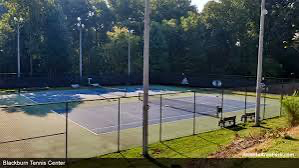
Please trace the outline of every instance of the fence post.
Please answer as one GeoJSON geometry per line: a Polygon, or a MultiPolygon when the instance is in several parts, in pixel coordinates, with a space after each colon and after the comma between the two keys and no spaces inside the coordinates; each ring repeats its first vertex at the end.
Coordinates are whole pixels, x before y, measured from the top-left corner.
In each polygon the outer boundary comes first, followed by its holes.
{"type": "Polygon", "coordinates": [[[196,133],[196,129],[195,131],[196,127],[196,92],[195,91],[193,92],[194,98],[194,102],[193,106],[194,106],[193,121],[193,135],[197,134],[196,133]]]}
{"type": "Polygon", "coordinates": [[[128,95],[127,96],[128,92],[128,88],[125,88],[125,92],[124,97],[127,97],[128,95]]]}
{"type": "Polygon", "coordinates": [[[222,109],[221,116],[221,120],[223,120],[224,106],[224,89],[223,87],[221,93],[222,91],[221,95],[222,93],[221,98],[221,105],[222,109]]]}
{"type": "Polygon", "coordinates": [[[120,152],[120,128],[121,130],[120,125],[120,121],[121,119],[120,114],[121,116],[120,111],[120,98],[118,98],[118,123],[117,138],[117,152],[120,152]]]}
{"type": "Polygon", "coordinates": [[[280,104],[280,116],[282,116],[282,105],[283,97],[283,93],[284,85],[283,87],[283,82],[282,80],[281,90],[280,95],[281,93],[280,104]]]}
{"type": "Polygon", "coordinates": [[[65,107],[65,113],[66,117],[64,118],[66,118],[65,123],[66,124],[65,127],[65,154],[67,168],[68,166],[68,120],[69,106],[68,108],[69,104],[70,103],[66,102],[65,107]]]}
{"type": "Polygon", "coordinates": [[[248,91],[246,86],[245,91],[245,106],[244,113],[246,116],[247,110],[247,93],[248,91]]]}
{"type": "Polygon", "coordinates": [[[163,104],[162,99],[162,94],[160,94],[160,121],[159,125],[160,123],[159,136],[159,141],[162,142],[162,118],[163,120],[162,115],[162,109],[163,105],[162,102],[163,104]]]}
{"type": "Polygon", "coordinates": [[[263,116],[263,121],[265,119],[266,107],[266,100],[267,92],[267,88],[265,88],[264,95],[264,103],[263,116]]]}

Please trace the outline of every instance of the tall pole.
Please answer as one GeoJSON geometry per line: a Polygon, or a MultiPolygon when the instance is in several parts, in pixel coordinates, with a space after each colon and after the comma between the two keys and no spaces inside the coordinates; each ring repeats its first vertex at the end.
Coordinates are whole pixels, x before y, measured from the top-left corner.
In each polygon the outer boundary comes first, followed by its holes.
{"type": "Polygon", "coordinates": [[[149,50],[150,22],[150,0],[145,0],[145,6],[144,25],[144,63],[143,86],[144,91],[143,104],[143,154],[146,158],[148,155],[148,112],[149,108],[148,104],[148,100],[149,80],[149,50]]]}
{"type": "Polygon", "coordinates": [[[256,107],[255,122],[255,126],[260,126],[260,110],[261,92],[262,88],[261,83],[262,79],[263,57],[263,47],[264,35],[264,31],[265,15],[267,14],[267,10],[265,8],[265,0],[262,0],[261,5],[261,9],[260,28],[259,41],[258,60],[257,77],[256,96],[256,107]]]}
{"type": "Polygon", "coordinates": [[[21,66],[20,63],[20,25],[21,24],[17,23],[17,76],[19,79],[21,75],[20,66],[21,66]]]}
{"type": "Polygon", "coordinates": [[[80,26],[80,80],[82,80],[82,26],[80,26]]]}
{"type": "Polygon", "coordinates": [[[130,35],[131,32],[129,30],[128,44],[128,85],[130,81],[131,71],[131,42],[130,37],[131,33],[130,35]]]}

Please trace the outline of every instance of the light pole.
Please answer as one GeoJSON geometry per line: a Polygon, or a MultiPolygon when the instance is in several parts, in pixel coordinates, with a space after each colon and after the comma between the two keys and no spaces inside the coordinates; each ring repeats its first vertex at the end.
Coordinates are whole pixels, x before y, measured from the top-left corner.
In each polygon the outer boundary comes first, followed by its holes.
{"type": "Polygon", "coordinates": [[[262,79],[263,57],[263,51],[264,35],[264,31],[265,15],[268,13],[265,7],[265,1],[267,0],[262,0],[261,5],[261,11],[260,26],[259,43],[258,56],[258,60],[257,77],[256,96],[256,105],[255,122],[255,126],[260,126],[260,110],[261,92],[262,88],[261,83],[262,79]]]}
{"type": "MultiPolygon", "coordinates": [[[[92,54],[88,53],[88,66],[87,70],[88,68],[88,73],[90,76],[92,72],[91,71],[92,67],[91,69],[91,55],[92,54]]],[[[95,14],[96,13],[92,11],[89,11],[87,17],[91,19],[95,14]]],[[[92,8],[95,12],[96,9],[95,5],[94,7],[93,5],[92,8]]]]}
{"type": "Polygon", "coordinates": [[[20,18],[14,17],[14,21],[16,22],[17,26],[17,77],[20,78],[21,74],[21,69],[20,71],[21,66],[20,59],[20,25],[24,20],[21,16],[20,18]]]}
{"type": "Polygon", "coordinates": [[[128,84],[130,84],[131,70],[131,34],[135,33],[134,32],[134,30],[129,30],[128,33],[128,84]]]}
{"type": "Polygon", "coordinates": [[[79,29],[80,34],[79,35],[80,41],[79,39],[80,46],[79,51],[80,49],[79,53],[80,51],[79,66],[80,76],[80,80],[82,80],[82,76],[83,72],[82,74],[83,70],[82,65],[83,64],[82,57],[82,28],[83,30],[85,26],[86,25],[82,24],[81,18],[79,16],[77,19],[78,22],[77,25],[79,29]]]}
{"type": "Polygon", "coordinates": [[[144,157],[148,157],[148,114],[149,109],[148,102],[149,79],[149,50],[150,22],[150,0],[145,0],[145,6],[144,25],[144,55],[143,80],[143,89],[144,93],[143,102],[143,155],[144,157]]]}

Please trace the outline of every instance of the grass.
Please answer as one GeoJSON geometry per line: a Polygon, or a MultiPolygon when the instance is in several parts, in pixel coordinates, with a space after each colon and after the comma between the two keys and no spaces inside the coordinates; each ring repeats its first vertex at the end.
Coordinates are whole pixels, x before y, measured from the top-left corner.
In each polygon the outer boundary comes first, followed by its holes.
{"type": "MultiPolygon", "coordinates": [[[[187,137],[167,141],[160,143],[150,145],[149,150],[150,155],[156,158],[207,158],[210,154],[215,152],[232,142],[237,134],[241,137],[248,137],[249,135],[258,134],[266,130],[271,129],[275,129],[288,126],[285,118],[274,118],[276,119],[271,119],[262,123],[262,127],[252,127],[253,123],[248,124],[243,126],[239,126],[236,130],[230,129],[223,129],[187,137]]],[[[134,148],[129,150],[123,151],[121,153],[116,153],[100,156],[100,158],[117,158],[121,157],[132,158],[142,158],[142,148],[134,148]]]]}
{"type": "Polygon", "coordinates": [[[270,146],[268,148],[264,149],[263,148],[263,152],[272,153],[285,153],[294,154],[298,159],[299,155],[299,136],[295,136],[290,139],[280,138],[279,138],[272,141],[270,146]]]}
{"type": "MultiPolygon", "coordinates": [[[[142,154],[142,148],[140,147],[127,150],[116,153],[113,153],[96,157],[96,160],[101,159],[108,159],[105,167],[119,167],[119,163],[124,160],[128,160],[123,163],[122,167],[163,167],[159,163],[165,166],[171,166],[169,165],[175,161],[167,160],[162,159],[169,158],[207,158],[212,154],[218,151],[223,150],[223,148],[234,141],[237,135],[242,138],[259,134],[268,130],[274,130],[280,128],[284,128],[288,126],[286,117],[282,117],[280,118],[275,118],[263,121],[260,127],[253,127],[253,123],[249,123],[245,125],[240,125],[234,129],[223,129],[210,132],[203,133],[193,136],[185,137],[166,141],[149,145],[149,152],[150,156],[155,159],[146,159],[138,160],[143,158],[142,154]],[[120,159],[120,162],[109,162],[109,159],[120,159]]],[[[270,147],[265,151],[272,152],[294,153],[299,155],[298,151],[299,147],[299,141],[295,140],[291,140],[280,138],[274,139],[270,147]]],[[[97,163],[89,160],[86,160],[73,164],[72,167],[82,167],[83,165],[97,163]]],[[[249,162],[243,167],[247,167],[253,163],[249,162]]],[[[179,162],[184,160],[176,160],[179,162]]]]}
{"type": "MultiPolygon", "coordinates": [[[[203,157],[207,157],[209,153],[215,152],[219,147],[229,144],[234,138],[234,134],[229,130],[217,130],[219,131],[210,132],[203,134],[195,136],[191,136],[162,142],[150,145],[149,150],[150,155],[155,158],[188,158],[203,157]]],[[[142,148],[134,148],[129,150],[123,151],[120,153],[115,153],[98,157],[100,158],[119,158],[123,157],[128,158],[142,158],[142,148]]]]}

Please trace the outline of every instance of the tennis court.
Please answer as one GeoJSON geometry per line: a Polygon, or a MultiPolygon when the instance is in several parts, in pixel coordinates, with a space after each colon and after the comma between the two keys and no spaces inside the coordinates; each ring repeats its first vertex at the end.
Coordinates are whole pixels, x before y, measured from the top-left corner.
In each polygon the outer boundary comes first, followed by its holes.
{"type": "MultiPolygon", "coordinates": [[[[104,154],[134,147],[140,146],[142,141],[142,87],[138,86],[132,86],[123,91],[124,87],[119,90],[98,88],[87,89],[89,88],[66,90],[52,90],[33,92],[21,92],[21,94],[1,95],[1,106],[16,106],[0,108],[1,122],[0,130],[1,134],[0,143],[1,141],[0,149],[3,157],[33,157],[37,156],[52,157],[64,157],[67,150],[70,157],[92,157],[100,154],[104,154]],[[64,149],[67,135],[69,137],[68,150],[64,149]],[[66,127],[66,117],[68,120],[69,128],[66,127]]],[[[150,143],[190,135],[195,128],[196,133],[218,129],[217,106],[222,106],[222,98],[219,92],[204,93],[187,91],[176,87],[157,86],[150,89],[149,131],[149,139],[150,143]]],[[[255,105],[254,100],[248,99],[245,105],[242,96],[234,95],[224,95],[223,106],[224,115],[240,115],[244,113],[244,107],[249,111],[254,110],[255,105]]],[[[274,104],[268,99],[267,104],[274,104]]]]}
{"type": "MultiPolygon", "coordinates": [[[[65,115],[68,110],[69,120],[83,128],[95,134],[106,133],[116,131],[118,128],[118,115],[120,115],[120,129],[124,129],[140,127],[142,126],[142,100],[129,98],[125,99],[119,99],[128,95],[133,97],[142,94],[142,88],[138,86],[128,88],[98,88],[88,89],[66,90],[59,90],[22,93],[18,96],[14,98],[22,97],[26,101],[23,103],[40,104],[53,103],[70,102],[67,110],[64,104],[47,106],[42,106],[46,109],[39,109],[39,113],[42,110],[46,113],[55,113],[61,115],[65,115]],[[89,101],[87,100],[102,99],[104,101],[89,101]],[[121,114],[118,114],[118,108],[120,108],[121,114]],[[107,98],[111,98],[109,100],[105,101],[107,98]]],[[[195,112],[196,117],[207,116],[218,118],[217,110],[217,106],[222,106],[221,97],[218,95],[203,95],[199,94],[194,96],[192,92],[179,92],[176,90],[168,87],[152,87],[150,91],[150,98],[149,125],[158,124],[162,119],[162,122],[174,122],[179,120],[190,119],[193,117],[195,112]]],[[[230,112],[239,111],[244,108],[244,102],[230,99],[225,99],[223,102],[223,112],[230,112]]],[[[247,104],[247,109],[254,108],[256,104],[249,102],[247,104]]],[[[30,113],[35,113],[32,109],[30,113]]],[[[7,100],[12,101],[11,98],[7,100]]]]}
{"type": "MultiPolygon", "coordinates": [[[[80,104],[74,108],[70,109],[69,115],[69,119],[81,126],[87,129],[96,134],[105,133],[110,132],[117,131],[118,127],[118,103],[115,103],[107,105],[104,104],[100,105],[90,105],[93,103],[89,102],[85,104],[80,104]]],[[[149,118],[149,125],[158,124],[160,121],[160,114],[162,113],[162,118],[163,122],[174,122],[179,120],[190,119],[194,116],[192,109],[193,103],[192,97],[180,97],[182,98],[168,99],[163,99],[164,103],[162,109],[164,111],[160,113],[160,107],[159,102],[154,102],[150,103],[149,118]]],[[[126,102],[124,103],[120,102],[120,108],[121,112],[120,117],[120,128],[124,129],[140,127],[142,126],[142,102],[141,101],[137,102],[126,102]]],[[[214,97],[198,96],[196,102],[196,117],[205,116],[209,116],[217,118],[217,108],[219,100],[214,97]]],[[[239,111],[244,108],[244,103],[239,101],[233,100],[225,100],[223,108],[225,112],[230,112],[239,111]]],[[[54,109],[55,112],[65,115],[66,112],[64,108],[62,109],[54,109]]],[[[247,104],[247,108],[254,108],[256,104],[252,103],[247,104]]]]}
{"type": "MultiPolygon", "coordinates": [[[[22,93],[19,95],[33,104],[56,103],[69,101],[70,102],[67,110],[64,104],[48,106],[44,109],[45,113],[55,113],[61,115],[65,115],[68,110],[68,112],[70,121],[96,135],[109,132],[117,131],[118,127],[118,119],[120,119],[120,129],[126,129],[140,127],[142,126],[142,99],[141,101],[136,98],[117,99],[128,95],[133,96],[141,95],[142,88],[137,86],[124,89],[101,88],[72,90],[64,90],[44,91],[28,93],[22,93]],[[79,101],[82,100],[92,100],[95,99],[103,99],[100,104],[98,101],[79,101]],[[118,108],[120,108],[121,113],[118,115],[118,108]],[[106,97],[111,99],[105,101],[106,97]]],[[[196,117],[207,116],[217,118],[217,106],[222,106],[220,95],[196,95],[194,101],[194,96],[192,92],[178,92],[177,90],[169,88],[158,88],[153,87],[150,91],[150,98],[149,125],[158,124],[162,119],[162,122],[174,122],[180,120],[191,119],[194,115],[194,110],[196,117]]],[[[239,111],[244,108],[244,102],[236,100],[225,99],[223,103],[223,112],[230,112],[239,111]]],[[[248,102],[246,107],[249,109],[255,107],[255,104],[248,102]]]]}

